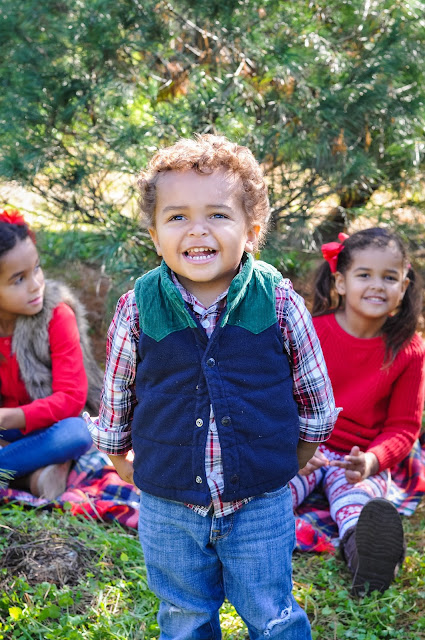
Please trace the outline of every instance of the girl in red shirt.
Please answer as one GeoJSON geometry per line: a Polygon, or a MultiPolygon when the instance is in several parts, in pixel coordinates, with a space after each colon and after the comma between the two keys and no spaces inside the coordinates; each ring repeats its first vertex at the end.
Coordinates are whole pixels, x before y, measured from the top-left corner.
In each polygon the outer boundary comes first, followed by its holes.
{"type": "MultiPolygon", "coordinates": [[[[88,387],[83,351],[87,351],[87,336],[81,336],[75,314],[69,305],[64,302],[70,292],[63,286],[51,281],[45,281],[33,235],[21,215],[17,211],[4,212],[0,216],[0,471],[8,471],[15,487],[28,489],[35,495],[53,499],[64,491],[71,462],[91,447],[91,437],[83,419],[79,416],[86,404],[88,387]]],[[[89,368],[94,371],[92,359],[88,351],[89,368]]],[[[84,317],[80,323],[85,332],[84,317]]]]}
{"type": "Polygon", "coordinates": [[[392,503],[386,500],[391,482],[390,469],[408,454],[419,435],[424,401],[425,363],[425,345],[416,330],[422,306],[422,291],[407,258],[405,249],[399,237],[385,229],[372,228],[347,236],[340,234],[341,243],[333,242],[322,246],[325,261],[317,273],[313,308],[314,324],[320,340],[337,404],[342,409],[329,440],[319,448],[307,467],[291,481],[294,507],[298,506],[320,483],[329,501],[331,516],[338,525],[342,554],[353,575],[352,593],[359,595],[377,589],[381,591],[387,589],[403,559],[404,545],[401,518],[392,503]]]}

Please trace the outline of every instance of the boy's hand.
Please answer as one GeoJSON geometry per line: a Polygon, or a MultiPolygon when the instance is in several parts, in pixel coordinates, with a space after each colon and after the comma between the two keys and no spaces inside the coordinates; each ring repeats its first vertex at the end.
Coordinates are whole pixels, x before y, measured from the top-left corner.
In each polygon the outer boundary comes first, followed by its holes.
{"type": "Polygon", "coordinates": [[[297,446],[297,453],[298,463],[299,469],[303,469],[316,453],[317,443],[305,441],[300,439],[297,446]]]}
{"type": "Polygon", "coordinates": [[[120,455],[111,455],[107,454],[121,479],[130,484],[134,485],[133,475],[134,471],[132,460],[128,459],[128,454],[120,455]]]}
{"type": "Polygon", "coordinates": [[[306,476],[318,469],[324,466],[329,466],[330,462],[318,448],[313,456],[302,469],[300,469],[298,473],[302,476],[306,476]]]}
{"type": "Polygon", "coordinates": [[[353,446],[350,454],[345,456],[344,461],[334,460],[330,461],[330,465],[345,469],[345,476],[348,483],[354,484],[363,480],[379,472],[379,463],[377,457],[372,452],[362,452],[358,446],[353,446]]]}

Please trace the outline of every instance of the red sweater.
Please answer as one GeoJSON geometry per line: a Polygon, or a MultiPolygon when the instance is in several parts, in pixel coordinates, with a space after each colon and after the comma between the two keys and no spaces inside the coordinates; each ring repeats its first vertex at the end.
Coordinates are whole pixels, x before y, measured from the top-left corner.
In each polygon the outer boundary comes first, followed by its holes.
{"type": "Polygon", "coordinates": [[[78,329],[74,313],[67,304],[61,303],[54,310],[49,326],[49,337],[52,367],[52,395],[42,399],[31,400],[20,377],[18,364],[15,355],[11,353],[11,337],[0,337],[0,403],[2,407],[21,407],[25,415],[26,427],[22,432],[26,434],[35,430],[49,426],[63,419],[79,415],[84,407],[86,399],[88,386],[80,343],[78,329]]]}
{"type": "Polygon", "coordinates": [[[312,319],[321,344],[334,392],[336,405],[342,408],[330,438],[325,445],[337,451],[348,453],[355,444],[363,451],[371,451],[377,456],[381,470],[389,468],[404,458],[410,450],[420,431],[424,399],[425,373],[425,344],[418,334],[398,353],[393,363],[387,368],[382,369],[385,347],[383,338],[360,339],[345,332],[336,321],[334,313],[312,319]]]}

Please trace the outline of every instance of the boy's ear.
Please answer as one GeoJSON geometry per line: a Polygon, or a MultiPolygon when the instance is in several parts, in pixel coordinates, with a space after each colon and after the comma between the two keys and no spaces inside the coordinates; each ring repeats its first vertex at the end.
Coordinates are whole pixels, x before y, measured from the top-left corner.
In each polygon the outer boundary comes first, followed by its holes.
{"type": "Polygon", "coordinates": [[[335,281],[335,288],[338,294],[341,295],[345,295],[345,279],[342,273],[341,273],[337,271],[334,275],[335,281]]]}
{"type": "Polygon", "coordinates": [[[245,246],[245,252],[249,253],[253,253],[257,245],[259,235],[261,228],[259,224],[252,226],[250,230],[248,231],[247,238],[245,246]]]}
{"type": "Polygon", "coordinates": [[[158,256],[162,256],[162,253],[160,249],[160,245],[159,245],[157,233],[155,228],[148,228],[149,233],[155,246],[158,256]]]}

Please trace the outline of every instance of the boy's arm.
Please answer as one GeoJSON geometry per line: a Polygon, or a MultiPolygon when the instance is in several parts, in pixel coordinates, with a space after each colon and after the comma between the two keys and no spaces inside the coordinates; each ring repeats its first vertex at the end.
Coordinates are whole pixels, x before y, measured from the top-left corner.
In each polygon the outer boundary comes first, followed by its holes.
{"type": "Polygon", "coordinates": [[[133,292],[131,291],[120,298],[115,314],[108,331],[107,344],[107,358],[101,399],[99,419],[86,420],[89,429],[96,447],[110,456],[125,457],[132,448],[131,425],[136,398],[134,392],[137,358],[138,320],[138,314],[133,292]]]}
{"type": "Polygon", "coordinates": [[[290,283],[287,279],[276,290],[276,309],[284,340],[284,345],[288,355],[293,377],[293,394],[298,407],[300,426],[300,440],[305,444],[300,444],[300,457],[302,462],[308,444],[312,445],[310,451],[321,442],[326,441],[329,437],[336,421],[340,410],[336,408],[332,388],[320,344],[309,313],[301,296],[294,292],[290,283]]]}
{"type": "Polygon", "coordinates": [[[299,439],[297,447],[297,455],[299,467],[300,471],[304,468],[314,455],[316,451],[317,447],[317,443],[304,441],[299,439]]]}

